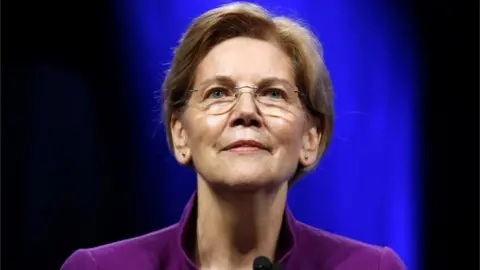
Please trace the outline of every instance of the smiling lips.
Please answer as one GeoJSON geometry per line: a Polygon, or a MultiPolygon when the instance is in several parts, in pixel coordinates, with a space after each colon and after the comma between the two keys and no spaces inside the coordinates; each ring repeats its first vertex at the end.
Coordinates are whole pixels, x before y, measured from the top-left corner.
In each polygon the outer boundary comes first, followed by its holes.
{"type": "Polygon", "coordinates": [[[257,151],[263,150],[267,150],[267,148],[262,143],[252,140],[241,140],[233,142],[224,149],[226,151],[238,153],[246,153],[244,154],[259,152],[257,151]]]}

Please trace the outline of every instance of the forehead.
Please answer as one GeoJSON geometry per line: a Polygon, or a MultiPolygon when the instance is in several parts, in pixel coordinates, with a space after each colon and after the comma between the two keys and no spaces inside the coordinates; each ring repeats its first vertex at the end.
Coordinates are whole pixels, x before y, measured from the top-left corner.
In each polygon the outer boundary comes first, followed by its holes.
{"type": "Polygon", "coordinates": [[[266,41],[243,37],[237,37],[225,41],[217,45],[206,55],[197,68],[195,83],[199,83],[203,80],[216,76],[224,76],[229,77],[238,82],[252,83],[267,77],[276,77],[287,81],[294,84],[292,63],[289,57],[280,49],[271,43],[266,41]]]}

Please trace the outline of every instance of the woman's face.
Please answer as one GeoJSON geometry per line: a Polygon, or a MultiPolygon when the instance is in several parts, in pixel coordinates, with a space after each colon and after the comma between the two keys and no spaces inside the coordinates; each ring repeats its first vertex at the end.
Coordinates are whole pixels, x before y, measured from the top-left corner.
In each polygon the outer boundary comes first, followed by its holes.
{"type": "Polygon", "coordinates": [[[237,37],[223,42],[214,47],[198,65],[193,89],[199,89],[193,92],[186,109],[179,119],[173,119],[171,126],[176,159],[181,163],[186,164],[192,160],[199,177],[210,184],[242,189],[253,189],[285,183],[292,177],[299,163],[305,166],[311,165],[316,159],[321,135],[307,117],[296,91],[291,59],[281,50],[270,42],[243,37],[237,37]],[[295,102],[290,104],[287,110],[273,109],[258,102],[253,92],[258,91],[259,95],[276,101],[283,98],[281,91],[276,89],[294,92],[295,102]],[[218,113],[218,109],[207,109],[202,105],[205,99],[217,100],[227,97],[231,98],[235,95],[228,91],[239,91],[234,105],[226,112],[218,113]]]}

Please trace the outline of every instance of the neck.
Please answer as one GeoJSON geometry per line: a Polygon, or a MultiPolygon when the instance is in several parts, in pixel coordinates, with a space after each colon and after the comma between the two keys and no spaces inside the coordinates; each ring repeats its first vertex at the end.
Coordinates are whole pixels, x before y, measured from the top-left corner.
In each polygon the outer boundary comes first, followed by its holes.
{"type": "Polygon", "coordinates": [[[196,262],[201,268],[214,269],[251,269],[254,258],[261,255],[274,259],[279,234],[285,209],[288,186],[286,182],[277,188],[266,190],[257,190],[249,192],[237,192],[224,189],[220,191],[211,187],[204,181],[199,178],[198,187],[197,247],[196,254],[196,262]]]}

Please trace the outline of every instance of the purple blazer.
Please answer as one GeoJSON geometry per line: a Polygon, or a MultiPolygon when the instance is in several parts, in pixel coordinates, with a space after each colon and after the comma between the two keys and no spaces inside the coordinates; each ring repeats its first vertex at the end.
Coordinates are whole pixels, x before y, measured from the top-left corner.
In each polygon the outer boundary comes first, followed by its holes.
{"type": "MultiPolygon", "coordinates": [[[[198,269],[192,261],[191,256],[194,252],[196,217],[196,195],[194,195],[187,205],[178,223],[164,229],[141,236],[92,248],[76,250],[64,263],[60,270],[191,270],[198,269]]],[[[276,260],[285,270],[403,270],[407,268],[391,248],[374,246],[317,229],[295,220],[288,208],[285,212],[284,222],[279,237],[276,260]]]]}

